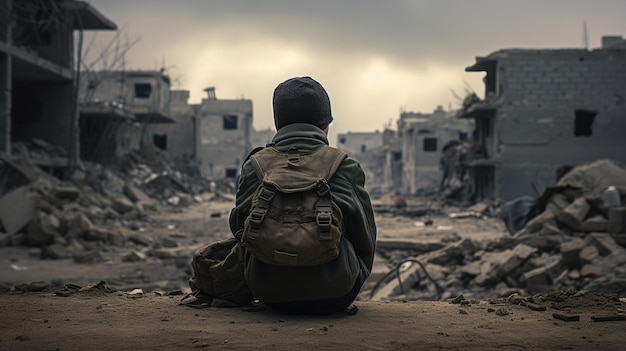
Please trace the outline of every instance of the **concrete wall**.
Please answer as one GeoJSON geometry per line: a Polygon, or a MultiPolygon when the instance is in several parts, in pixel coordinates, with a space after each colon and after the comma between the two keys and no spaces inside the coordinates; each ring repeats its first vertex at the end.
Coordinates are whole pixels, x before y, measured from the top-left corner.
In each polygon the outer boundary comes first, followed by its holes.
{"type": "Polygon", "coordinates": [[[350,156],[356,159],[359,159],[359,155],[370,150],[374,150],[381,147],[383,142],[382,135],[379,131],[374,132],[351,132],[339,134],[337,136],[337,148],[345,151],[350,154],[350,156]]]}
{"type": "Polygon", "coordinates": [[[403,113],[398,123],[398,127],[402,140],[403,175],[402,182],[402,192],[406,194],[414,194],[424,191],[434,191],[438,190],[442,175],[440,164],[443,148],[449,141],[460,140],[462,135],[467,135],[472,129],[472,125],[469,121],[456,118],[456,112],[446,112],[439,106],[432,114],[412,113],[403,113]]]}
{"type": "Polygon", "coordinates": [[[557,170],[562,166],[573,166],[603,158],[610,158],[622,163],[626,163],[626,75],[626,50],[608,50],[598,49],[593,51],[581,50],[506,50],[493,55],[497,60],[497,80],[499,99],[496,115],[493,122],[494,132],[489,142],[495,145],[493,158],[496,162],[496,179],[495,196],[507,200],[524,195],[535,195],[556,182],[557,170]],[[581,116],[587,111],[596,115],[589,129],[583,128],[576,131],[577,111],[581,116]]]}
{"type": "Polygon", "coordinates": [[[194,104],[188,104],[189,95],[189,91],[185,90],[176,90],[170,92],[170,117],[176,122],[173,124],[153,124],[148,127],[149,138],[153,140],[160,137],[165,139],[166,147],[161,149],[162,155],[169,161],[176,165],[183,166],[195,165],[197,150],[198,130],[196,126],[198,120],[196,115],[200,105],[194,104]]]}
{"type": "Polygon", "coordinates": [[[384,170],[387,156],[383,147],[383,134],[378,131],[373,132],[350,132],[337,135],[337,148],[347,152],[349,156],[359,161],[365,173],[365,187],[373,194],[377,194],[384,191],[385,174],[384,170]]]}
{"type": "Polygon", "coordinates": [[[234,179],[239,172],[243,161],[252,148],[250,138],[252,131],[252,100],[231,100],[203,99],[199,108],[198,117],[198,129],[199,133],[198,148],[198,158],[202,172],[208,177],[214,179],[230,178],[234,179]],[[236,121],[236,128],[229,128],[225,123],[236,121]],[[229,122],[224,121],[229,118],[229,122]]]}
{"type": "Polygon", "coordinates": [[[168,116],[170,112],[170,80],[168,76],[156,71],[88,71],[82,73],[80,84],[79,99],[80,102],[102,101],[115,102],[123,105],[132,113],[148,113],[157,112],[168,116]]]}

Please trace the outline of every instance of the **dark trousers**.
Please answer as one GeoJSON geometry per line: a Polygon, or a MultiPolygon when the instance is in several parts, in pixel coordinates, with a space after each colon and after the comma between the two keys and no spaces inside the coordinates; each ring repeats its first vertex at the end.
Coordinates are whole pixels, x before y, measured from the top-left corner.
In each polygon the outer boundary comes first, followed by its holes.
{"type": "Polygon", "coordinates": [[[360,272],[354,285],[350,292],[342,296],[330,299],[322,300],[300,301],[275,304],[267,304],[272,308],[279,313],[292,315],[296,314],[325,315],[342,312],[352,304],[356,298],[369,275],[369,272],[362,262],[360,262],[360,272]]]}

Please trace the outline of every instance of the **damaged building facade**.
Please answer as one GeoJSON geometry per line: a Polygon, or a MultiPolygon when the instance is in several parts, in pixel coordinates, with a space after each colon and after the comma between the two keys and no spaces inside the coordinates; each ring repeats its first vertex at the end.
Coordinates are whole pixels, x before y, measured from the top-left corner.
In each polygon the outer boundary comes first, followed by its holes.
{"type": "Polygon", "coordinates": [[[402,194],[414,194],[437,191],[442,180],[442,169],[440,163],[444,148],[450,143],[466,140],[473,124],[469,121],[458,120],[454,111],[446,111],[439,105],[431,114],[408,112],[401,113],[397,128],[402,148],[401,156],[402,160],[402,194]]]}
{"type": "Polygon", "coordinates": [[[476,121],[471,145],[463,163],[469,190],[475,200],[496,198],[509,200],[522,196],[535,196],[542,193],[546,187],[554,185],[567,170],[581,164],[604,158],[626,163],[626,139],[623,135],[626,131],[626,45],[621,37],[603,37],[601,48],[591,50],[581,49],[507,49],[497,51],[485,57],[477,57],[475,64],[465,69],[469,72],[485,72],[485,98],[468,97],[459,117],[476,121]]]}
{"type": "Polygon", "coordinates": [[[131,152],[147,148],[153,144],[160,145],[161,141],[150,133],[150,126],[154,124],[169,124],[175,122],[170,117],[170,77],[163,72],[159,71],[87,71],[82,73],[79,92],[81,156],[82,160],[106,163],[122,157],[131,152]]]}
{"type": "Polygon", "coordinates": [[[193,164],[206,177],[210,179],[235,181],[242,164],[246,157],[253,147],[267,144],[273,134],[268,131],[256,132],[253,127],[252,122],[253,118],[252,101],[248,99],[217,99],[214,86],[205,89],[206,95],[199,104],[189,104],[189,90],[171,91],[171,106],[172,117],[176,123],[172,125],[156,125],[151,128],[154,140],[162,140],[158,146],[166,159],[174,164],[182,166],[193,164]]]}
{"type": "MultiPolygon", "coordinates": [[[[0,0],[0,89],[3,93],[0,97],[0,150],[10,155],[13,142],[28,142],[33,139],[38,139],[57,146],[73,159],[77,158],[78,138],[76,103],[74,36],[76,30],[81,36],[83,30],[116,30],[116,25],[87,3],[82,1],[64,0],[36,1],[32,0],[0,0]]],[[[59,163],[68,163],[64,157],[59,163]]]]}
{"type": "Polygon", "coordinates": [[[384,166],[385,162],[385,155],[383,147],[383,133],[377,131],[373,132],[355,132],[339,133],[337,136],[337,148],[346,152],[353,158],[359,161],[367,179],[366,186],[369,192],[375,194],[386,191],[383,181],[385,174],[384,166]]]}

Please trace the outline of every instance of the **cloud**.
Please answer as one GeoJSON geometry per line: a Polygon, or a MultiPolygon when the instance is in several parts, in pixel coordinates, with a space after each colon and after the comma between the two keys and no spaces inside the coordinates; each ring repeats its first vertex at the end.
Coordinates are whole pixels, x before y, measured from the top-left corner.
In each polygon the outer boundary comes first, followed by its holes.
{"type": "Polygon", "coordinates": [[[199,101],[206,86],[215,86],[218,98],[230,99],[244,97],[253,100],[255,125],[259,129],[272,127],[271,94],[278,83],[292,76],[309,75],[322,82],[329,92],[337,120],[333,125],[334,132],[373,131],[398,118],[400,111],[431,112],[439,105],[457,107],[459,103],[454,95],[464,96],[468,88],[482,95],[482,73],[465,73],[464,68],[474,63],[474,58],[505,48],[544,48],[583,47],[583,22],[587,23],[589,44],[597,48],[603,34],[626,35],[626,23],[622,17],[626,10],[626,2],[618,0],[589,1],[581,0],[524,1],[490,0],[457,1],[451,0],[379,0],[305,1],[300,0],[228,1],[180,0],[176,2],[161,0],[91,0],[94,6],[134,36],[141,36],[141,40],[127,55],[127,67],[135,69],[156,69],[166,66],[176,88],[190,90],[192,101],[199,101]]]}

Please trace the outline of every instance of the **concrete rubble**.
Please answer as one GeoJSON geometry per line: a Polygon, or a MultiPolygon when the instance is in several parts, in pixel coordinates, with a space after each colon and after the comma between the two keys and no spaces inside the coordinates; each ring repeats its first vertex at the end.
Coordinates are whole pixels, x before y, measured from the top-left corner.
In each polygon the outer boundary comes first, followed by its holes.
{"type": "MultiPolygon", "coordinates": [[[[442,246],[433,246],[432,251],[424,252],[425,245],[419,246],[420,252],[409,258],[421,264],[412,263],[405,257],[398,260],[398,253],[386,250],[390,248],[399,249],[395,242],[379,242],[379,253],[392,266],[376,273],[377,286],[366,292],[372,298],[380,300],[445,299],[460,295],[482,298],[493,296],[507,296],[513,293],[524,295],[560,290],[572,290],[614,293],[621,297],[626,296],[626,209],[626,168],[610,160],[601,160],[574,168],[562,178],[555,187],[548,188],[535,202],[527,217],[527,222],[522,230],[509,237],[490,241],[476,241],[464,239],[442,246]],[[607,205],[605,192],[610,186],[617,190],[620,202],[607,205]],[[438,294],[436,286],[426,275],[432,276],[444,290],[443,294],[438,294]]],[[[418,245],[406,245],[415,252],[418,245]]]]}
{"type": "MultiPolygon", "coordinates": [[[[37,159],[44,158],[57,149],[40,141],[16,144],[18,157],[0,158],[0,246],[29,246],[39,251],[41,259],[65,259],[70,258],[79,263],[92,263],[104,261],[104,254],[115,252],[115,256],[127,262],[144,261],[151,258],[159,259],[176,257],[175,249],[177,245],[173,239],[156,241],[149,234],[141,231],[142,222],[150,221],[150,214],[160,211],[182,211],[181,207],[197,202],[210,200],[219,197],[220,185],[212,192],[208,192],[210,181],[198,175],[183,174],[170,168],[168,164],[159,158],[147,157],[139,152],[128,155],[118,163],[105,166],[93,163],[82,163],[70,179],[64,180],[32,162],[32,155],[37,155],[37,159]]],[[[184,253],[185,262],[189,261],[189,255],[184,253]]]]}

